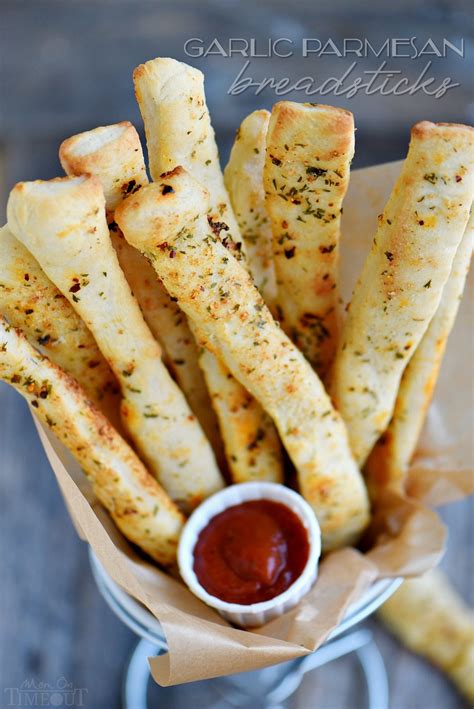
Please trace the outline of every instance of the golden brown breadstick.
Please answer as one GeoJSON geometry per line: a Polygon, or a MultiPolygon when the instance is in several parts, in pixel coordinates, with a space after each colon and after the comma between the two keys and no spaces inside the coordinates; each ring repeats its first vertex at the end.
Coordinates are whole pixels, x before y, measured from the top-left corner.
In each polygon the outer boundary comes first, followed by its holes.
{"type": "Polygon", "coordinates": [[[465,229],[473,196],[474,166],[473,129],[462,125],[422,122],[413,127],[409,151],[401,174],[379,221],[373,245],[355,289],[333,368],[331,392],[336,406],[346,422],[352,449],[358,464],[363,465],[378,437],[385,431],[393,411],[402,373],[424,334],[437,308],[457,250],[465,229]]]}
{"type": "Polygon", "coordinates": [[[134,452],[90,401],[76,381],[46,357],[33,348],[19,330],[10,325],[0,315],[0,378],[14,387],[32,406],[37,417],[47,425],[76,458],[93,484],[94,491],[125,536],[140,547],[159,563],[170,565],[174,563],[180,531],[184,521],[180,512],[155,480],[147,471],[134,452]]]}
{"type": "Polygon", "coordinates": [[[58,178],[47,182],[19,183],[11,192],[8,204],[8,218],[12,231],[31,251],[51,279],[67,297],[92,331],[102,352],[112,367],[122,388],[122,414],[124,423],[145,461],[171,497],[186,509],[192,509],[204,498],[222,487],[223,483],[210,446],[179,388],[171,378],[161,359],[161,350],[146,325],[121,269],[110,240],[104,209],[104,197],[100,181],[95,177],[58,178]]]}
{"type": "Polygon", "coordinates": [[[455,320],[465,283],[472,255],[474,223],[474,217],[472,213],[464,234],[455,256],[451,272],[444,287],[440,303],[421,341],[403,373],[392,418],[388,427],[372,451],[367,462],[366,471],[370,486],[375,490],[380,487],[403,488],[410,462],[414,453],[433,394],[447,341],[455,320]]]}
{"type": "Polygon", "coordinates": [[[126,241],[117,226],[111,223],[111,231],[112,243],[128,282],[141,308],[145,320],[156,340],[163,346],[165,363],[180,387],[212,447],[221,470],[225,469],[227,464],[220,435],[218,422],[199,363],[201,352],[191,331],[186,316],[181,310],[175,300],[171,298],[146,258],[126,241]]]}
{"type": "Polygon", "coordinates": [[[117,381],[99,349],[91,333],[67,300],[45,274],[33,256],[13,235],[7,225],[0,229],[0,311],[14,327],[21,329],[31,343],[79,382],[87,394],[116,427],[120,425],[119,407],[120,403],[119,389],[117,381]]]}
{"type": "Polygon", "coordinates": [[[271,416],[298,471],[301,490],[314,509],[321,525],[325,549],[353,542],[368,522],[368,500],[363,480],[351,456],[343,422],[333,407],[319,379],[303,356],[276,324],[247,272],[210,230],[207,218],[208,192],[180,167],[153,185],[147,186],[121,204],[116,211],[116,219],[127,240],[149,257],[170,293],[176,297],[181,307],[208,336],[208,344],[222,359],[235,377],[250,391],[271,416]]]}
{"type": "Polygon", "coordinates": [[[119,123],[100,127],[72,136],[61,143],[59,151],[59,156],[62,167],[68,175],[80,175],[87,174],[96,175],[100,178],[106,202],[106,210],[112,213],[124,197],[135,192],[148,182],[142,150],[138,134],[132,124],[126,120],[119,123]]]}
{"type": "Polygon", "coordinates": [[[170,297],[151,266],[141,253],[127,243],[113,219],[113,212],[125,195],[132,193],[148,183],[142,149],[138,133],[129,121],[101,127],[71,137],[63,142],[59,152],[61,164],[68,175],[92,174],[100,179],[104,192],[112,242],[117,253],[120,265],[139,304],[145,320],[153,335],[163,347],[165,362],[179,385],[211,444],[221,466],[226,465],[217,421],[198,362],[199,350],[188,326],[186,317],[170,297]]]}
{"type": "Polygon", "coordinates": [[[207,338],[203,332],[190,321],[190,325],[198,342],[202,342],[203,346],[200,357],[200,362],[212,399],[213,405],[219,420],[224,428],[222,435],[232,481],[238,483],[260,480],[275,482],[283,482],[283,466],[281,448],[277,432],[271,419],[255,399],[231,374],[226,366],[210,351],[206,348],[207,338]]]}
{"type": "Polygon", "coordinates": [[[265,207],[265,196],[263,184],[263,172],[265,159],[266,137],[270,115],[267,110],[258,110],[247,116],[238,128],[228,163],[224,172],[225,184],[227,188],[245,247],[249,269],[255,284],[261,293],[267,305],[273,310],[276,297],[276,286],[272,247],[272,231],[265,207]]]}
{"type": "MultiPolygon", "coordinates": [[[[158,179],[162,173],[181,165],[209,189],[210,195],[210,216],[216,233],[225,234],[224,240],[237,258],[242,259],[241,238],[225,187],[219,163],[217,148],[204,95],[204,77],[200,71],[172,59],[158,58],[138,67],[134,73],[136,95],[144,121],[152,179],[158,179]]],[[[259,479],[279,482],[283,480],[283,466],[279,441],[276,431],[257,402],[249,401],[248,392],[213,355],[203,350],[199,362],[217,415],[232,479],[236,482],[259,479]]],[[[195,322],[192,328],[197,341],[205,340],[195,322]]]]}
{"type": "Polygon", "coordinates": [[[438,569],[434,569],[421,577],[407,580],[381,608],[378,612],[379,616],[392,632],[411,650],[422,655],[445,672],[458,687],[470,703],[474,702],[474,612],[467,607],[451,585],[448,578],[438,569]]]}
{"type": "Polygon", "coordinates": [[[157,58],[138,66],[133,73],[136,97],[144,122],[148,151],[150,173],[153,180],[158,180],[161,174],[181,165],[210,191],[210,216],[214,222],[223,223],[226,229],[226,237],[237,245],[236,254],[244,247],[224,183],[217,147],[204,92],[204,77],[201,71],[171,58],[157,58]]]}
{"type": "Polygon", "coordinates": [[[282,101],[273,106],[267,137],[267,148],[264,172],[266,204],[273,231],[273,251],[277,282],[277,302],[282,326],[312,364],[320,376],[325,376],[334,357],[338,341],[339,319],[339,299],[338,286],[340,226],[343,200],[349,184],[350,164],[354,154],[354,115],[343,109],[322,105],[282,101]]]}

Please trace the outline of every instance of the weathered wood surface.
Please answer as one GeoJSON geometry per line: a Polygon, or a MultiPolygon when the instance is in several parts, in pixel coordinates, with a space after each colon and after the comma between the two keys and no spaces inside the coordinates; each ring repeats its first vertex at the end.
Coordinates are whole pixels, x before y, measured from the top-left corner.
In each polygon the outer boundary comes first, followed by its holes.
{"type": "MultiPolygon", "coordinates": [[[[0,209],[3,213],[7,191],[20,179],[48,178],[60,174],[56,148],[64,137],[92,126],[125,119],[140,123],[130,84],[133,66],[158,54],[183,58],[183,42],[190,37],[331,37],[335,39],[346,37],[466,37],[469,3],[436,1],[421,6],[409,0],[381,4],[369,0],[359,3],[357,12],[349,0],[333,0],[320,8],[313,1],[221,2],[216,1],[159,3],[151,0],[67,0],[1,0],[2,108],[0,116],[0,209]]],[[[4,688],[17,687],[26,679],[54,682],[63,675],[77,687],[88,689],[86,707],[120,707],[121,669],[135,641],[133,636],[110,611],[100,597],[91,576],[85,545],[77,539],[24,402],[11,389],[0,383],[0,559],[2,574],[0,597],[0,707],[8,702],[4,688]]],[[[418,119],[470,121],[468,60],[446,59],[434,64],[439,76],[453,75],[463,86],[440,101],[420,96],[403,99],[358,98],[351,101],[335,100],[355,112],[358,129],[356,166],[404,157],[409,126],[418,119]]],[[[457,709],[465,705],[441,674],[400,647],[374,620],[370,621],[390,674],[392,709],[457,709]]],[[[224,94],[243,60],[212,57],[194,64],[208,73],[207,91],[222,152],[226,157],[235,128],[246,113],[258,107],[270,107],[276,98],[267,91],[260,98],[248,93],[232,98],[224,94]]],[[[362,709],[364,692],[354,659],[348,658],[328,666],[305,681],[293,706],[303,709],[362,709]]],[[[473,603],[472,508],[466,501],[446,508],[442,513],[451,530],[445,565],[453,582],[466,599],[473,603]]],[[[253,60],[254,75],[302,76],[316,69],[296,57],[290,60],[253,60]]],[[[329,58],[316,65],[320,73],[341,72],[345,60],[329,58]]],[[[413,77],[416,69],[408,59],[404,66],[413,77]]],[[[196,693],[192,705],[203,706],[196,693]]]]}

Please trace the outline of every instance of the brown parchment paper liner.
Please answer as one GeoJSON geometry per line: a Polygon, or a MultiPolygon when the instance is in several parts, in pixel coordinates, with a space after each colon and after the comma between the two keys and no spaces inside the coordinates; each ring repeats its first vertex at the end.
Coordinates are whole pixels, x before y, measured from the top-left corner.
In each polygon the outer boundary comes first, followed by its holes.
{"type": "MultiPolygon", "coordinates": [[[[231,627],[217,613],[200,602],[182,584],[139,556],[118,530],[94,497],[89,483],[70,454],[35,420],[41,440],[79,536],[90,544],[107,573],[128,593],[147,607],[161,623],[169,651],[165,656],[148,658],[153,678],[163,686],[261,668],[308,654],[321,645],[341,619],[347,609],[377,578],[418,575],[437,564],[443,553],[446,531],[439,518],[426,504],[441,504],[458,499],[473,491],[470,388],[467,382],[472,355],[472,343],[470,338],[472,277],[455,328],[451,336],[435,397],[409,479],[409,498],[387,493],[374,511],[373,522],[362,544],[365,554],[352,548],[331,553],[322,561],[316,585],[297,607],[258,630],[246,631],[231,627]]],[[[342,296],[348,300],[375,231],[377,220],[400,168],[400,162],[354,171],[344,209],[342,255],[342,296]]]]}

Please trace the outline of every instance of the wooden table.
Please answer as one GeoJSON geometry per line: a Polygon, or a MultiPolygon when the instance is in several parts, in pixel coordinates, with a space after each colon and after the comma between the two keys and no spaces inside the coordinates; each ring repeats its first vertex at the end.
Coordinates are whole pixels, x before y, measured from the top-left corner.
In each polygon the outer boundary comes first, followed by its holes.
{"type": "MultiPolygon", "coordinates": [[[[8,189],[19,179],[49,178],[61,173],[56,155],[59,142],[68,135],[97,125],[125,119],[140,123],[131,88],[131,71],[135,65],[158,54],[183,58],[183,41],[190,37],[322,37],[370,37],[373,41],[388,36],[463,37],[466,33],[468,5],[464,0],[450,3],[435,1],[421,7],[409,0],[383,4],[362,0],[356,13],[349,0],[333,0],[318,9],[314,2],[252,2],[184,1],[162,4],[146,0],[101,0],[97,2],[46,0],[2,0],[1,42],[3,50],[1,76],[5,99],[0,121],[0,210],[4,205],[8,189]]],[[[6,705],[8,691],[28,679],[53,682],[63,676],[77,687],[87,689],[86,707],[119,707],[122,668],[136,640],[102,601],[91,577],[86,548],[77,538],[36,435],[27,407],[13,390],[0,383],[0,470],[2,489],[0,500],[1,617],[0,660],[0,706],[6,705]]],[[[420,96],[396,102],[377,98],[335,102],[353,109],[358,127],[356,166],[402,158],[406,150],[409,125],[422,118],[469,122],[469,62],[449,57],[434,65],[438,76],[451,75],[463,85],[445,99],[435,100],[420,96]]],[[[465,705],[442,675],[398,645],[375,621],[369,622],[385,659],[390,677],[392,709],[455,709],[465,705]]],[[[242,60],[212,57],[194,63],[208,73],[207,92],[222,152],[226,157],[236,125],[250,110],[274,103],[275,95],[228,97],[226,91],[242,60]]],[[[305,681],[294,705],[303,709],[362,709],[364,692],[357,679],[354,659],[348,658],[332,664],[305,681]]],[[[457,589],[473,604],[472,507],[466,502],[447,507],[441,514],[449,525],[450,537],[444,565],[457,589]]],[[[255,74],[307,75],[309,65],[296,56],[290,60],[254,60],[255,74]]],[[[324,64],[311,65],[311,71],[341,72],[345,59],[328,59],[324,64]]],[[[412,75],[417,68],[408,59],[403,66],[412,75]]],[[[200,708],[198,696],[193,705],[200,708]]]]}

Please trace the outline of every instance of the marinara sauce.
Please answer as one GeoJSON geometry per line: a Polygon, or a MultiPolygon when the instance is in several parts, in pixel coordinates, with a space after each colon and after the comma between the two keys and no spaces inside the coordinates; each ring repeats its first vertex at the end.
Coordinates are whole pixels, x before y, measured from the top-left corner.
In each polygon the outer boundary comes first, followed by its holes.
{"type": "Polygon", "coordinates": [[[301,575],[309,556],[309,541],[307,531],[298,516],[284,504],[265,499],[249,501],[230,507],[214,517],[200,533],[194,549],[194,571],[200,583],[208,593],[226,602],[248,605],[272,599],[283,592],[301,575]]]}

